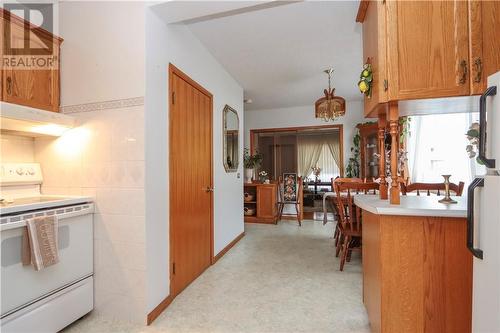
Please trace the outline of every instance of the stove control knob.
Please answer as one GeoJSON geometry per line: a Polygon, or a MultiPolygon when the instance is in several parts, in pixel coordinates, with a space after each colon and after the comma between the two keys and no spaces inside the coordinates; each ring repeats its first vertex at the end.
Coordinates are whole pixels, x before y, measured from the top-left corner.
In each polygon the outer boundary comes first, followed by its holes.
{"type": "Polygon", "coordinates": [[[32,176],[36,173],[35,172],[33,168],[31,168],[27,171],[27,175],[28,174],[32,176]]]}
{"type": "Polygon", "coordinates": [[[16,171],[17,174],[19,175],[23,175],[24,173],[24,169],[22,168],[18,168],[16,171]]]}

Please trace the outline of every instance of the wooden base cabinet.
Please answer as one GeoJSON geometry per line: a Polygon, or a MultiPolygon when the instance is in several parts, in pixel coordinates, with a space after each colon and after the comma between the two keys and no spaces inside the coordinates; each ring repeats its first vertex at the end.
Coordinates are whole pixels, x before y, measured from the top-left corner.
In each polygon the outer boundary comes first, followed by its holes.
{"type": "Polygon", "coordinates": [[[472,312],[472,256],[466,246],[466,218],[392,216],[376,215],[363,210],[363,300],[367,310],[372,332],[396,333],[407,332],[435,332],[446,333],[471,332],[472,312]]]}
{"type": "Polygon", "coordinates": [[[253,210],[254,214],[249,216],[247,215],[244,216],[244,221],[250,223],[262,223],[273,224],[277,223],[278,214],[277,209],[278,184],[270,184],[248,183],[243,185],[245,193],[249,193],[253,196],[252,200],[244,202],[244,206],[253,210]]]}

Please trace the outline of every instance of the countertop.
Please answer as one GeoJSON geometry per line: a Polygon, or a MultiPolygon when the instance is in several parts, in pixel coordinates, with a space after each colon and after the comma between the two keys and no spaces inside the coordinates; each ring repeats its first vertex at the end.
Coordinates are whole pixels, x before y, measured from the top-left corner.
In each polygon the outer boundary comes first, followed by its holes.
{"type": "Polygon", "coordinates": [[[467,214],[467,202],[466,197],[459,197],[453,196],[451,197],[459,203],[453,204],[443,204],[438,202],[443,196],[401,196],[400,201],[401,205],[391,205],[388,200],[382,200],[376,195],[355,195],[354,200],[355,204],[361,208],[374,214],[381,215],[421,216],[446,217],[457,217],[466,218],[467,214]]]}

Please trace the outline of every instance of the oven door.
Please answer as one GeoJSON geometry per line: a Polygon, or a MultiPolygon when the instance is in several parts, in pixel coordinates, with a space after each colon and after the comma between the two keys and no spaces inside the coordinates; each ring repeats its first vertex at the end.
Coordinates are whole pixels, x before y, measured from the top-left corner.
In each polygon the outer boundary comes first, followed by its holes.
{"type": "Polygon", "coordinates": [[[73,206],[44,210],[7,217],[2,217],[1,234],[1,312],[2,318],[16,311],[56,292],[88,276],[93,274],[93,204],[82,204],[73,206]],[[33,216],[57,215],[58,219],[58,233],[59,263],[36,272],[31,265],[23,266],[21,260],[22,231],[25,226],[25,220],[33,216]]]}

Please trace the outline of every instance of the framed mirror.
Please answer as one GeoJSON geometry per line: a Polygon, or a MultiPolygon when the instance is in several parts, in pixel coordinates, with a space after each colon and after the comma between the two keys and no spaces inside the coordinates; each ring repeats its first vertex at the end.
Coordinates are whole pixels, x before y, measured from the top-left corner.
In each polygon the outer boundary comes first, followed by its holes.
{"type": "Polygon", "coordinates": [[[238,168],[239,162],[239,120],[238,113],[234,109],[227,105],[223,108],[223,162],[226,172],[236,172],[238,168]]]}

